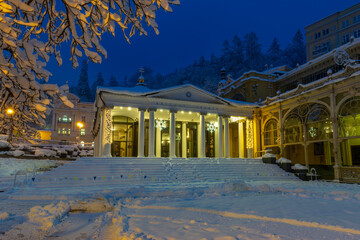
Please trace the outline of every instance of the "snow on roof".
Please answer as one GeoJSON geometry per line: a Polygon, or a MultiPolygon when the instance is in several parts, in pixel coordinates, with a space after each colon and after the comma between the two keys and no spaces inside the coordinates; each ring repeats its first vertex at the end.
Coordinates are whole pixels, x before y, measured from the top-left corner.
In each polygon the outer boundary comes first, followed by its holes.
{"type": "Polygon", "coordinates": [[[350,42],[332,50],[332,51],[329,52],[316,58],[309,61],[304,64],[297,67],[281,76],[276,80],[279,81],[280,81],[290,76],[298,73],[301,71],[305,70],[309,67],[313,65],[331,57],[337,50],[342,49],[344,50],[349,48],[355,45],[360,43],[360,38],[355,39],[353,38],[350,42]]]}
{"type": "Polygon", "coordinates": [[[223,98],[217,95],[200,88],[195,86],[191,84],[182,84],[184,85],[179,85],[167,88],[160,89],[154,90],[155,89],[150,89],[144,86],[137,86],[128,88],[116,87],[98,87],[97,90],[97,95],[101,92],[107,92],[115,94],[125,95],[132,96],[149,96],[174,90],[190,87],[213,97],[221,101],[230,105],[243,106],[252,106],[252,107],[257,105],[255,105],[244,102],[237,101],[223,98]]]}
{"type": "Polygon", "coordinates": [[[235,100],[227,98],[222,98],[229,102],[235,105],[245,107],[259,107],[259,105],[255,103],[253,103],[242,101],[235,100]]]}
{"type": "MultiPolygon", "coordinates": [[[[301,93],[303,94],[309,91],[313,91],[320,88],[327,86],[340,81],[344,80],[343,76],[338,78],[338,76],[342,74],[344,70],[340,70],[342,71],[337,72],[332,75],[331,76],[332,79],[328,81],[329,77],[327,76],[313,82],[311,82],[307,84],[300,84],[295,88],[280,94],[276,96],[270,97],[269,97],[261,103],[263,105],[270,101],[270,103],[274,103],[280,101],[289,99],[298,95],[294,94],[300,89],[306,89],[301,93]],[[319,84],[320,83],[318,82],[325,82],[320,86],[315,86],[319,84]]],[[[356,72],[351,75],[351,76],[355,76],[360,75],[360,71],[356,71],[356,72]]],[[[352,66],[353,68],[358,69],[360,68],[360,64],[357,64],[352,66]]]]}

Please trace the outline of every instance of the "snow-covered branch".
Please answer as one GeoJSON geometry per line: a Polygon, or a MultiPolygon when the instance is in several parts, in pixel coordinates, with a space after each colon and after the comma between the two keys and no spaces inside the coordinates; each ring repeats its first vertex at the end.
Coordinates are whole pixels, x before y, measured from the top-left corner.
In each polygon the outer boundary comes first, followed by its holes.
{"type": "Polygon", "coordinates": [[[102,35],[108,33],[115,35],[115,29],[120,28],[127,42],[137,31],[141,34],[148,35],[144,26],[144,22],[158,34],[158,26],[155,20],[157,10],[162,9],[169,12],[173,11],[170,5],[179,5],[179,0],[87,0],[2,0],[0,4],[0,112],[4,117],[5,109],[9,107],[16,108],[17,112],[28,126],[30,122],[43,125],[51,98],[62,93],[55,89],[48,89],[38,81],[47,81],[52,74],[45,69],[47,63],[52,55],[56,58],[58,65],[62,65],[62,59],[60,51],[62,44],[67,41],[71,41],[71,60],[74,68],[78,66],[78,58],[85,54],[92,62],[101,63],[103,57],[108,56],[105,48],[100,44],[102,35]]]}

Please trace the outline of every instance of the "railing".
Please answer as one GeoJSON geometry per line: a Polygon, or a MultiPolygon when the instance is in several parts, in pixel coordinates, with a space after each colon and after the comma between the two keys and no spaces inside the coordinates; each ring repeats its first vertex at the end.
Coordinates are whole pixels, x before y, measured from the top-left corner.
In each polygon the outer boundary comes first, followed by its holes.
{"type": "Polygon", "coordinates": [[[356,182],[360,183],[360,166],[356,167],[341,167],[340,172],[341,170],[341,175],[342,181],[347,182],[356,182]]]}

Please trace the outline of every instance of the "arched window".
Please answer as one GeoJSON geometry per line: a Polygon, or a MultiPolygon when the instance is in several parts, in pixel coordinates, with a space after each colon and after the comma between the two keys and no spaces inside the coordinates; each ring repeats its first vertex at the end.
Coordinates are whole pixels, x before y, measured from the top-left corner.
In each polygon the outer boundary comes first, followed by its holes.
{"type": "Polygon", "coordinates": [[[348,99],[342,104],[342,105],[339,111],[339,128],[340,130],[339,135],[342,137],[349,137],[360,136],[360,97],[353,97],[348,99]]]}
{"type": "Polygon", "coordinates": [[[290,115],[285,121],[284,126],[284,143],[297,143],[303,141],[303,137],[301,123],[299,117],[293,114],[294,115],[290,115]]]}
{"type": "Polygon", "coordinates": [[[264,145],[267,146],[278,145],[278,131],[277,127],[278,123],[276,119],[271,119],[265,124],[264,131],[264,145]]]}
{"type": "Polygon", "coordinates": [[[306,121],[307,139],[311,141],[318,140],[323,140],[327,139],[332,138],[333,129],[332,128],[332,123],[330,119],[330,114],[326,107],[324,105],[318,104],[314,104],[311,108],[306,121]]]}
{"type": "Polygon", "coordinates": [[[295,143],[304,141],[304,135],[302,125],[306,125],[306,136],[308,141],[325,140],[331,138],[333,131],[332,127],[332,123],[330,119],[330,114],[328,110],[325,105],[320,104],[316,103],[311,103],[307,104],[304,104],[292,110],[289,114],[285,121],[284,127],[285,129],[285,143],[295,143]]]}

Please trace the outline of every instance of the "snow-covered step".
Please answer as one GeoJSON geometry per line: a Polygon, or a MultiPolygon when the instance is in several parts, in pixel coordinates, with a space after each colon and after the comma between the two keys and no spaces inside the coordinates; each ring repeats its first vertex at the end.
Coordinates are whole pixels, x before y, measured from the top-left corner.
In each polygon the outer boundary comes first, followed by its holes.
{"type": "Polygon", "coordinates": [[[178,159],[156,158],[151,159],[147,158],[90,158],[86,157],[67,164],[35,178],[30,184],[34,187],[44,187],[68,185],[71,186],[106,185],[117,184],[120,186],[125,186],[141,184],[174,183],[218,182],[235,180],[252,181],[297,181],[298,179],[293,174],[287,173],[275,165],[262,163],[261,159],[213,159],[209,158],[199,159],[178,159]]]}

